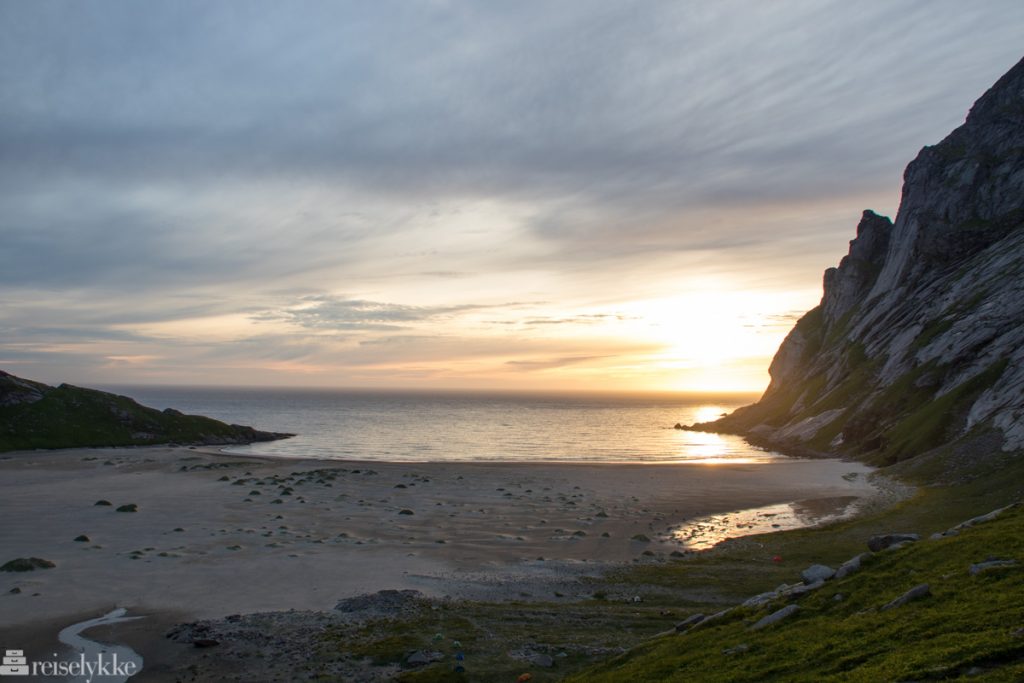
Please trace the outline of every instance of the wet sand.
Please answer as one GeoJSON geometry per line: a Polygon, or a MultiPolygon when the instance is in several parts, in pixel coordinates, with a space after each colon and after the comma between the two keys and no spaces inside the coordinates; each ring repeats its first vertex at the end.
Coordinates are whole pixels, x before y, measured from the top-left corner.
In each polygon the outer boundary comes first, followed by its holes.
{"type": "Polygon", "coordinates": [[[175,610],[197,618],[269,609],[330,609],[339,598],[389,588],[415,588],[429,595],[484,596],[518,595],[517,585],[533,579],[599,571],[606,563],[659,560],[689,547],[678,531],[689,519],[797,501],[833,512],[827,501],[872,495],[865,466],[835,461],[786,460],[765,465],[637,465],[324,462],[244,458],[177,446],[7,454],[0,459],[0,564],[16,557],[40,557],[57,563],[54,569],[0,573],[0,625],[11,627],[91,610],[175,610]],[[137,512],[117,512],[126,503],[138,505],[137,512]]]}
{"type": "MultiPolygon", "coordinates": [[[[571,580],[618,563],[668,561],[695,546],[681,530],[700,518],[798,501],[800,523],[814,523],[816,509],[825,518],[855,498],[876,495],[863,465],[836,461],[790,460],[759,464],[693,465],[324,462],[241,457],[209,449],[153,448],[21,452],[0,456],[0,564],[19,557],[39,557],[55,562],[56,568],[0,575],[0,638],[7,642],[20,633],[42,632],[123,606],[132,614],[169,614],[191,619],[222,617],[234,613],[293,609],[329,610],[342,598],[387,588],[419,590],[428,595],[494,599],[529,599],[532,582],[571,580]],[[136,512],[117,512],[125,504],[137,504],[136,512]]],[[[750,514],[720,516],[710,533],[726,536],[750,514]]]]}

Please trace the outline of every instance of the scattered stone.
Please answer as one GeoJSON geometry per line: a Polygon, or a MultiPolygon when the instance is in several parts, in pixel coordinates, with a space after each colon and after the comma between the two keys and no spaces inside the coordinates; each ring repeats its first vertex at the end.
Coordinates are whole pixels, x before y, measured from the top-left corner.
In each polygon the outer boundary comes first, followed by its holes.
{"type": "Polygon", "coordinates": [[[881,611],[884,611],[902,606],[909,602],[923,598],[931,595],[930,586],[927,584],[921,584],[911,589],[898,598],[888,603],[881,608],[881,611]]]}
{"type": "Polygon", "coordinates": [[[344,613],[351,613],[372,610],[386,612],[397,612],[414,605],[423,597],[420,591],[408,589],[404,590],[393,590],[389,589],[370,594],[366,594],[344,599],[338,602],[334,609],[344,613]]]}
{"type": "Polygon", "coordinates": [[[632,536],[632,540],[647,543],[652,540],[644,534],[639,533],[632,536]]]}
{"type": "Polygon", "coordinates": [[[549,668],[553,667],[555,663],[554,658],[547,654],[541,653],[534,653],[529,656],[528,661],[537,666],[544,668],[549,668]]]}
{"type": "Polygon", "coordinates": [[[117,512],[138,512],[138,505],[133,503],[129,504],[122,505],[116,508],[117,512]]]}
{"type": "Polygon", "coordinates": [[[610,533],[608,532],[603,532],[601,535],[602,538],[610,538],[610,533]]]}
{"type": "Polygon", "coordinates": [[[896,544],[908,542],[916,542],[920,540],[920,535],[915,533],[900,533],[896,534],[890,534],[873,536],[868,542],[868,548],[873,552],[878,552],[887,549],[896,544]]]}
{"type": "Polygon", "coordinates": [[[796,584],[786,589],[784,594],[791,599],[797,599],[808,593],[816,590],[824,586],[825,582],[824,580],[820,580],[813,583],[807,584],[796,584]]]}
{"type": "Polygon", "coordinates": [[[834,577],[837,580],[845,577],[860,570],[864,560],[871,557],[871,553],[863,553],[843,563],[837,571],[834,577]]]}
{"type": "Polygon", "coordinates": [[[825,581],[831,579],[835,575],[836,571],[829,566],[818,564],[814,564],[801,572],[801,577],[805,584],[809,585],[821,581],[825,581]]]}
{"type": "Polygon", "coordinates": [[[959,535],[960,531],[978,524],[991,521],[1007,511],[1020,505],[1020,503],[1014,503],[980,516],[969,519],[943,532],[938,532],[934,533],[929,537],[933,540],[937,540],[948,537],[959,535]]]}
{"type": "Polygon", "coordinates": [[[751,647],[747,644],[743,643],[731,648],[722,649],[723,654],[728,655],[733,655],[742,653],[748,651],[751,647]]]}
{"type": "Polygon", "coordinates": [[[743,602],[741,606],[746,607],[756,607],[771,601],[780,596],[777,591],[770,591],[759,594],[752,597],[743,602]]]}
{"type": "Polygon", "coordinates": [[[10,589],[9,593],[12,594],[19,594],[23,591],[21,591],[20,587],[15,587],[11,589],[10,589]]]}
{"type": "Polygon", "coordinates": [[[433,651],[426,651],[418,650],[409,655],[405,661],[406,665],[411,666],[421,666],[443,660],[444,656],[441,652],[433,651]]]}
{"type": "Polygon", "coordinates": [[[112,503],[110,501],[103,499],[102,499],[95,501],[94,506],[112,506],[112,503]]]}
{"type": "Polygon", "coordinates": [[[219,641],[211,638],[199,638],[192,641],[192,644],[197,648],[207,648],[214,647],[220,644],[219,641]]]}
{"type": "Polygon", "coordinates": [[[33,571],[37,569],[45,569],[57,567],[54,562],[45,559],[34,557],[28,558],[17,558],[6,563],[0,567],[0,571],[11,572],[18,572],[33,571]]]}
{"type": "Polygon", "coordinates": [[[759,630],[777,623],[791,616],[800,610],[799,606],[794,604],[790,604],[764,617],[750,627],[750,630],[759,630]]]}
{"type": "Polygon", "coordinates": [[[691,615],[691,616],[675,625],[675,631],[679,632],[683,632],[694,626],[704,620],[705,616],[701,613],[691,615]]]}
{"type": "Polygon", "coordinates": [[[833,601],[838,602],[842,602],[845,598],[844,594],[840,593],[836,593],[833,597],[833,601]]]}
{"type": "Polygon", "coordinates": [[[1017,566],[1017,561],[1012,559],[1000,559],[992,558],[979,563],[972,564],[969,568],[969,574],[973,576],[984,573],[988,571],[1000,568],[1013,567],[1017,566]]]}
{"type": "Polygon", "coordinates": [[[413,515],[415,514],[412,510],[408,509],[401,509],[398,514],[401,515],[413,515]]]}
{"type": "Polygon", "coordinates": [[[73,539],[76,542],[90,542],[90,538],[86,535],[82,534],[73,539]]]}

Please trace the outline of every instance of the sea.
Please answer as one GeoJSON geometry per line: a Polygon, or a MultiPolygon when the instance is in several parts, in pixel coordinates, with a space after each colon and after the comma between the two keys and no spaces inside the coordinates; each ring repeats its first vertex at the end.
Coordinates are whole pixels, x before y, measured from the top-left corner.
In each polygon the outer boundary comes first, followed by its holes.
{"type": "Polygon", "coordinates": [[[637,463],[763,463],[784,457],[749,445],[740,437],[675,429],[675,425],[709,421],[757,399],[756,395],[592,394],[523,394],[449,391],[427,392],[358,390],[284,389],[112,386],[103,389],[132,397],[141,404],[160,409],[171,408],[268,431],[295,433],[293,438],[225,449],[231,452],[298,458],[383,461],[598,462],[637,463]]]}

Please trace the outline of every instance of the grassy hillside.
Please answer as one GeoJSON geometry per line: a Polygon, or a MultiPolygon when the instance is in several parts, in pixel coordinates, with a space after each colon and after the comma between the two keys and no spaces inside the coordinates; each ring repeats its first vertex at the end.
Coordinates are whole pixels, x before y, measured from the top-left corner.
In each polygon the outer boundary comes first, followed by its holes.
{"type": "Polygon", "coordinates": [[[185,415],[172,409],[161,411],[143,406],[128,397],[63,384],[55,388],[0,372],[0,452],[25,449],[143,445],[159,443],[208,444],[246,443],[281,438],[289,435],[257,431],[250,427],[226,424],[206,417],[185,415]]]}
{"type": "Polygon", "coordinates": [[[874,533],[919,532],[926,539],[903,549],[874,554],[857,574],[826,583],[824,587],[794,602],[800,611],[773,627],[753,632],[749,625],[789,603],[783,597],[761,607],[737,608],[714,626],[652,639],[622,655],[566,679],[572,681],[898,681],[947,680],[969,675],[973,680],[1024,681],[1024,509],[1019,507],[990,522],[967,529],[953,537],[928,541],[929,535],[1003,503],[1022,499],[1024,462],[1009,465],[1001,475],[991,475],[967,484],[922,490],[916,497],[893,510],[823,529],[790,532],[743,540],[691,562],[632,570],[628,579],[647,585],[698,582],[709,587],[753,594],[796,580],[799,569],[819,561],[837,567],[841,561],[867,550],[865,542],[874,533]],[[919,584],[929,584],[931,596],[885,612],[879,608],[919,584]],[[1015,560],[1018,564],[971,575],[969,566],[994,558],[1015,560]]]}

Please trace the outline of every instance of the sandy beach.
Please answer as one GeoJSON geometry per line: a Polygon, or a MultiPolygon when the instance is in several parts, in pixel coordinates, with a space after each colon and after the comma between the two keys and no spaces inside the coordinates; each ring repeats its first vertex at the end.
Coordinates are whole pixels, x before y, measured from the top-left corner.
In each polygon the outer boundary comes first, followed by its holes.
{"type": "Polygon", "coordinates": [[[0,456],[0,513],[7,522],[0,534],[0,564],[19,557],[38,557],[54,562],[56,568],[0,575],[0,638],[5,644],[31,636],[35,641],[71,623],[120,607],[164,625],[186,620],[274,610],[331,610],[340,599],[383,589],[414,589],[435,597],[530,600],[539,586],[561,585],[571,595],[574,581],[620,563],[674,561],[694,547],[689,538],[736,532],[754,521],[752,515],[723,514],[753,508],[772,510],[753,531],[803,524],[846,510],[850,501],[875,495],[865,466],[847,462],[786,459],[768,464],[695,465],[408,463],[305,461],[235,456],[204,448],[154,447],[144,448],[20,452],[0,456]],[[795,501],[797,515],[778,515],[778,505],[795,501]],[[117,511],[123,505],[137,505],[135,512],[117,511]]]}

